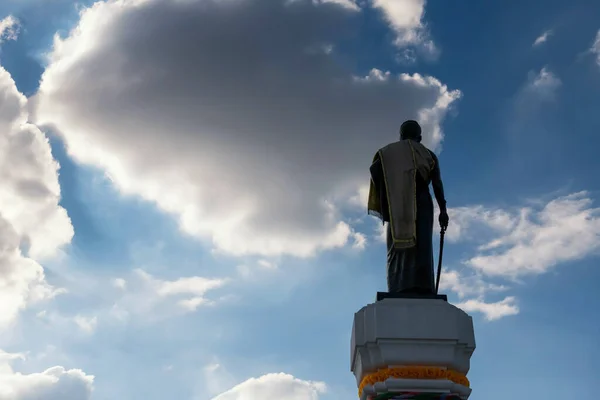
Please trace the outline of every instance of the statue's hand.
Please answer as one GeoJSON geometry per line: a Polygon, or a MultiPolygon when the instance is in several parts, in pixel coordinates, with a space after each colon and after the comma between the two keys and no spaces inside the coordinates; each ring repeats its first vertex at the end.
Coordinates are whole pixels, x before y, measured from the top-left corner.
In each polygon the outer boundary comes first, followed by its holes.
{"type": "Polygon", "coordinates": [[[440,226],[444,231],[447,229],[449,221],[449,217],[447,213],[447,211],[443,210],[440,213],[439,218],[439,222],[440,226]]]}

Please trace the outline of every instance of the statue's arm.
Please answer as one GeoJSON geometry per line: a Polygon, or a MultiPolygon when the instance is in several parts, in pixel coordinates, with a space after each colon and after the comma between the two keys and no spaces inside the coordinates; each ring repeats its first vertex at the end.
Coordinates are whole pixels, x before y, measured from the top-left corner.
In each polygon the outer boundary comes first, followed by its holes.
{"type": "Polygon", "coordinates": [[[444,189],[442,181],[438,158],[433,152],[430,152],[434,160],[435,164],[431,173],[431,180],[434,193],[436,200],[441,211],[446,211],[446,201],[444,193],[444,189]]]}

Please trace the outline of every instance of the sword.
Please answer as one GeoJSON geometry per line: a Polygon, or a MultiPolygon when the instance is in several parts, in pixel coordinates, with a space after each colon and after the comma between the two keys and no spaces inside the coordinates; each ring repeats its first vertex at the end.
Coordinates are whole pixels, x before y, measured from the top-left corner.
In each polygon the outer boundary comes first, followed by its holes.
{"type": "Polygon", "coordinates": [[[435,293],[438,294],[440,279],[441,275],[442,263],[443,249],[444,241],[445,229],[446,228],[442,227],[440,233],[440,239],[439,254],[438,265],[436,283],[435,293]]]}

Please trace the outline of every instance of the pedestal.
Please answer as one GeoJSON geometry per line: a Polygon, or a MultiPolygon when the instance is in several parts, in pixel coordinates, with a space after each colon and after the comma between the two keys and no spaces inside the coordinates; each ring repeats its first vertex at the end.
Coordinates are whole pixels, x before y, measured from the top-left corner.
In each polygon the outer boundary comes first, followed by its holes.
{"type": "Polygon", "coordinates": [[[386,298],[382,300],[364,307],[355,314],[351,343],[351,371],[355,374],[360,400],[407,399],[467,399],[471,392],[469,381],[466,376],[470,367],[470,358],[475,348],[475,342],[472,318],[463,311],[441,299],[397,298],[386,298]]]}

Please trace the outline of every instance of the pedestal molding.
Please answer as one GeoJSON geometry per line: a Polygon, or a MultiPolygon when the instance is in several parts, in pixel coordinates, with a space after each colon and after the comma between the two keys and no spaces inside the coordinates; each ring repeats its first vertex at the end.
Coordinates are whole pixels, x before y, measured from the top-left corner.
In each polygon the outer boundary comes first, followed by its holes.
{"type": "MultiPolygon", "coordinates": [[[[466,399],[470,393],[466,376],[470,368],[470,359],[475,347],[475,341],[472,318],[462,310],[440,299],[388,298],[366,306],[355,314],[351,343],[351,370],[355,376],[359,388],[365,377],[396,366],[407,369],[432,368],[431,372],[437,379],[428,379],[424,376],[413,379],[414,375],[404,378],[380,375],[385,382],[372,385],[377,393],[383,394],[386,388],[396,391],[408,390],[406,384],[414,385],[418,392],[436,392],[439,388],[440,393],[457,394],[466,399]],[[454,371],[454,382],[438,371],[454,371]]],[[[371,385],[363,385],[363,396],[371,385]]]]}

